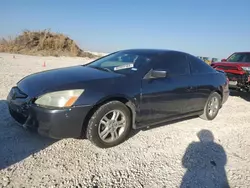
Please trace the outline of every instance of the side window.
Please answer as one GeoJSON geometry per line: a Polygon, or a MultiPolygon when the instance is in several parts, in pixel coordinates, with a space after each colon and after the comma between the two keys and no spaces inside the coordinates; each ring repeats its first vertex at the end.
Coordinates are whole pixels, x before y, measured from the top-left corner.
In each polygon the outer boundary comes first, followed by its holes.
{"type": "Polygon", "coordinates": [[[214,69],[209,65],[203,61],[198,58],[195,57],[190,55],[189,57],[188,55],[189,62],[190,60],[191,69],[191,73],[194,74],[198,74],[209,73],[214,72],[214,69]]]}
{"type": "Polygon", "coordinates": [[[166,70],[169,74],[174,75],[182,75],[189,74],[190,72],[190,70],[189,63],[185,54],[179,53],[170,53],[162,56],[157,60],[153,67],[155,69],[157,69],[166,70]]]}

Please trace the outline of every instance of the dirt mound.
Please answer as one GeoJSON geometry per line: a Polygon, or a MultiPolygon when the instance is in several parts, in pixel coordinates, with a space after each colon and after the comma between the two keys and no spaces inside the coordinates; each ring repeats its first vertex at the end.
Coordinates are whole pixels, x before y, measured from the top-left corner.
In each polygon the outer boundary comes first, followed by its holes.
{"type": "Polygon", "coordinates": [[[89,52],[85,52],[81,49],[78,46],[73,40],[63,34],[50,32],[50,30],[38,31],[32,31],[26,30],[20,35],[14,39],[9,38],[8,40],[4,38],[0,40],[0,52],[16,53],[30,55],[54,56],[70,56],[75,57],[73,56],[84,57],[95,58],[98,56],[89,52]]]}

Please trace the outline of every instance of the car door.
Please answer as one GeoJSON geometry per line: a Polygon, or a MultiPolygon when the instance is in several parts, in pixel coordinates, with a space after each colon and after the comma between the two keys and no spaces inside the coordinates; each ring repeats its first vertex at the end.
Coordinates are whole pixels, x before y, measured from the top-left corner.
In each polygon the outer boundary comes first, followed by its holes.
{"type": "Polygon", "coordinates": [[[182,108],[186,106],[186,103],[188,99],[189,86],[190,68],[185,54],[176,52],[169,52],[169,53],[162,55],[152,62],[152,67],[151,72],[149,71],[144,78],[141,83],[140,113],[139,114],[139,126],[144,126],[148,124],[152,124],[164,121],[168,119],[173,119],[177,118],[182,115],[185,110],[182,108]],[[157,78],[148,76],[153,72],[152,71],[167,71],[167,77],[161,77],[157,78]]]}
{"type": "Polygon", "coordinates": [[[189,93],[189,100],[186,101],[184,109],[185,109],[185,113],[190,113],[197,112],[203,110],[206,102],[211,92],[211,88],[213,88],[212,82],[214,70],[213,68],[203,61],[196,57],[191,55],[187,55],[188,60],[190,64],[191,74],[190,78],[189,79],[189,86],[196,89],[191,90],[189,93]]]}

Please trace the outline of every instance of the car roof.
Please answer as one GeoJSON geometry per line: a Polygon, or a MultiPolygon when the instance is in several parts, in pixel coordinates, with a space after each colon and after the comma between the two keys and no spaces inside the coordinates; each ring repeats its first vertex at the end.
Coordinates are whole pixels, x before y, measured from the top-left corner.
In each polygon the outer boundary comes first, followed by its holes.
{"type": "Polygon", "coordinates": [[[236,53],[250,53],[250,51],[246,52],[248,51],[243,51],[241,52],[233,52],[236,53]]]}
{"type": "Polygon", "coordinates": [[[130,53],[128,52],[142,53],[154,55],[155,53],[155,55],[168,53],[171,52],[178,52],[183,53],[185,52],[175,51],[177,50],[162,49],[123,49],[125,50],[120,50],[121,52],[125,52],[130,53]]]}

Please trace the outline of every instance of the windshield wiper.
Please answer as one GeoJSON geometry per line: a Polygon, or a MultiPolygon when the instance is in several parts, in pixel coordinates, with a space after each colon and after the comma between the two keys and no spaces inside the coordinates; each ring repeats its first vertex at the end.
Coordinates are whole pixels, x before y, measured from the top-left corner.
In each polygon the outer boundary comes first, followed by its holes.
{"type": "Polygon", "coordinates": [[[102,70],[108,72],[115,72],[110,69],[103,67],[93,66],[89,66],[92,68],[99,69],[97,70],[102,70]]]}

